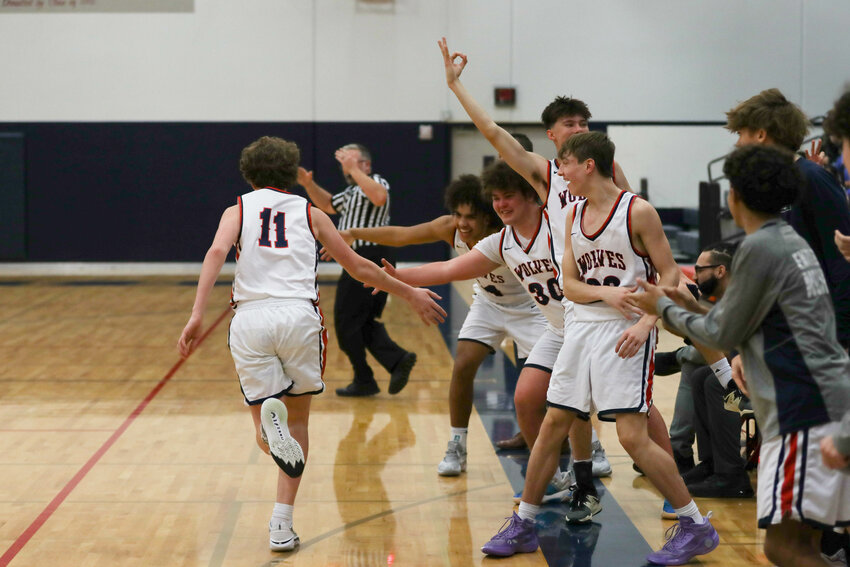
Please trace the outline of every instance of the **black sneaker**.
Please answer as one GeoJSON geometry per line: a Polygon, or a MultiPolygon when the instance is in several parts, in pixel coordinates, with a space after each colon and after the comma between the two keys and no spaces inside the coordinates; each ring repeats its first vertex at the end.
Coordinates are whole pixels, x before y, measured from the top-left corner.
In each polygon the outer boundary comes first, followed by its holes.
{"type": "Polygon", "coordinates": [[[376,382],[373,380],[372,382],[364,383],[353,382],[343,388],[337,388],[335,393],[339,396],[348,397],[364,397],[376,395],[380,390],[376,382]]]}
{"type": "Polygon", "coordinates": [[[661,376],[665,376],[675,374],[681,371],[681,363],[678,361],[677,356],[678,352],[685,347],[680,347],[679,349],[669,352],[656,352],[654,360],[655,364],[654,375],[661,376]]]}
{"type": "Polygon", "coordinates": [[[714,474],[713,462],[709,461],[704,461],[696,465],[693,469],[686,473],[681,475],[686,485],[689,486],[693,484],[699,483],[705,480],[714,474]]]}
{"type": "Polygon", "coordinates": [[[595,491],[591,491],[583,487],[576,487],[573,492],[565,518],[567,523],[583,523],[590,522],[593,516],[601,511],[602,507],[598,496],[595,491]]]}
{"type": "Polygon", "coordinates": [[[417,360],[417,355],[411,352],[407,352],[396,365],[391,374],[388,390],[390,394],[397,394],[406,386],[411,372],[417,360]]]}
{"type": "Polygon", "coordinates": [[[707,478],[701,482],[688,485],[688,489],[691,495],[695,497],[712,498],[751,498],[755,495],[749,479],[745,472],[733,474],[715,474],[707,478]]]}

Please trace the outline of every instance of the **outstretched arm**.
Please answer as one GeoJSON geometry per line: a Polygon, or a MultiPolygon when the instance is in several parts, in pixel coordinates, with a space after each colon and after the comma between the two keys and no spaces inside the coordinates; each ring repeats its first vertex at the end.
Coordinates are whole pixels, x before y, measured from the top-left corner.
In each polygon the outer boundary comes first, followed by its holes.
{"type": "Polygon", "coordinates": [[[451,215],[444,215],[428,222],[410,226],[388,226],[365,228],[352,228],[347,231],[354,240],[364,240],[378,244],[397,247],[443,241],[453,246],[454,220],[451,215]]]}
{"type": "Polygon", "coordinates": [[[449,282],[470,279],[483,276],[501,266],[492,261],[477,249],[473,249],[469,252],[446,261],[432,263],[410,268],[396,269],[384,260],[384,270],[400,280],[415,286],[444,284],[449,282]]]}
{"type": "Polygon", "coordinates": [[[348,273],[356,279],[370,286],[386,291],[407,301],[425,323],[439,323],[445,320],[446,312],[436,303],[435,299],[441,299],[439,295],[429,290],[415,288],[391,277],[373,263],[356,254],[344,241],[327,215],[320,211],[313,211],[312,220],[314,235],[348,273]]]}
{"type": "Polygon", "coordinates": [[[188,356],[193,348],[193,344],[199,335],[203,318],[211,291],[229,252],[239,235],[240,223],[240,210],[238,205],[234,205],[225,210],[221,218],[220,223],[212,244],[205,256],[200,274],[195,300],[190,318],[183,330],[177,344],[178,350],[183,357],[188,356]]]}
{"type": "Polygon", "coordinates": [[[316,207],[328,214],[337,214],[331,203],[332,195],[316,183],[313,178],[313,172],[307,170],[302,167],[298,167],[297,180],[299,185],[303,186],[309,198],[316,207]]]}
{"type": "Polygon", "coordinates": [[[460,81],[460,76],[467,63],[467,55],[457,52],[449,54],[446,39],[442,38],[438,43],[443,56],[448,87],[452,90],[474,124],[508,164],[529,182],[545,203],[548,190],[547,183],[549,160],[535,153],[526,151],[511,134],[499,126],[494,121],[471,95],[460,81]]]}

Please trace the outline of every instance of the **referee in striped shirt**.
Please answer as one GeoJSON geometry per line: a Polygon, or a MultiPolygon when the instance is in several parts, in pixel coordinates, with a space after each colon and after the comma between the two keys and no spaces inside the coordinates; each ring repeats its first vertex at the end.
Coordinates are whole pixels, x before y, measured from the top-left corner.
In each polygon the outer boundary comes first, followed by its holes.
{"type": "MultiPolygon", "coordinates": [[[[390,338],[383,324],[378,321],[386,304],[387,294],[383,292],[374,295],[359,282],[343,271],[338,283],[334,309],[335,329],[339,346],[349,359],[354,371],[353,381],[345,387],[336,389],[337,396],[372,396],[380,391],[372,370],[367,363],[366,354],[367,349],[391,375],[388,391],[395,395],[405,386],[412,368],[416,361],[416,354],[403,349],[390,338]]],[[[298,180],[315,206],[328,214],[340,214],[338,229],[386,226],[389,222],[389,183],[379,175],[372,172],[370,151],[360,144],[349,144],[336,151],[335,156],[349,185],[339,193],[332,195],[313,180],[313,173],[299,167],[298,180]]],[[[386,247],[357,239],[351,247],[359,254],[379,265],[382,257],[390,259],[390,250],[386,247]]]]}

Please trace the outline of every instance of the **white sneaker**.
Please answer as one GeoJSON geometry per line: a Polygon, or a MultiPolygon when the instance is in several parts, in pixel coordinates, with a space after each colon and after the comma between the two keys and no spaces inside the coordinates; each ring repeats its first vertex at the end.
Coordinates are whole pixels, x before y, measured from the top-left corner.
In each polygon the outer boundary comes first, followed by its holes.
{"type": "Polygon", "coordinates": [[[612,475],[612,468],[606,456],[605,451],[598,440],[592,443],[592,473],[593,477],[606,477],[612,475]]]}
{"type": "Polygon", "coordinates": [[[830,556],[822,553],[821,555],[827,565],[838,567],[844,567],[848,565],[846,553],[844,549],[840,549],[834,554],[830,556]]]}
{"type": "Polygon", "coordinates": [[[466,449],[462,446],[460,442],[452,440],[448,442],[447,450],[443,459],[438,466],[438,474],[441,476],[457,476],[466,471],[467,454],[466,449]]]}
{"type": "Polygon", "coordinates": [[[303,451],[299,443],[290,435],[287,424],[287,411],[285,405],[279,399],[269,398],[264,401],[261,408],[261,433],[268,443],[271,455],[280,468],[290,477],[295,478],[303,473],[305,462],[303,451]]]}
{"type": "Polygon", "coordinates": [[[300,540],[298,536],[294,531],[291,526],[288,527],[281,525],[272,526],[270,523],[269,528],[270,549],[273,551],[290,551],[299,546],[300,540]]]}
{"type": "MultiPolygon", "coordinates": [[[[562,471],[560,474],[556,473],[548,484],[542,499],[541,504],[564,502],[569,500],[575,482],[573,469],[571,468],[566,471],[562,471]]],[[[522,499],[523,491],[521,490],[514,495],[513,499],[516,504],[520,503],[522,499]]]]}

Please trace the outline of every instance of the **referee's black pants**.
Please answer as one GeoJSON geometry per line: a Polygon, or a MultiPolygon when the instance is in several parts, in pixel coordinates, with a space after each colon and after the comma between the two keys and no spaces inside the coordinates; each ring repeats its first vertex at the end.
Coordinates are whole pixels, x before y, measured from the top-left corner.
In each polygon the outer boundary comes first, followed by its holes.
{"type": "MultiPolygon", "coordinates": [[[[387,300],[387,292],[381,292],[372,296],[372,291],[343,270],[338,283],[334,308],[334,323],[338,344],[350,361],[354,371],[353,382],[361,384],[371,384],[374,380],[374,373],[367,363],[366,352],[368,350],[389,373],[407,352],[390,338],[383,324],[376,320],[381,316],[387,300]]],[[[359,247],[356,253],[381,266],[381,258],[385,258],[394,264],[394,257],[390,255],[391,249],[383,245],[359,247]]]]}

